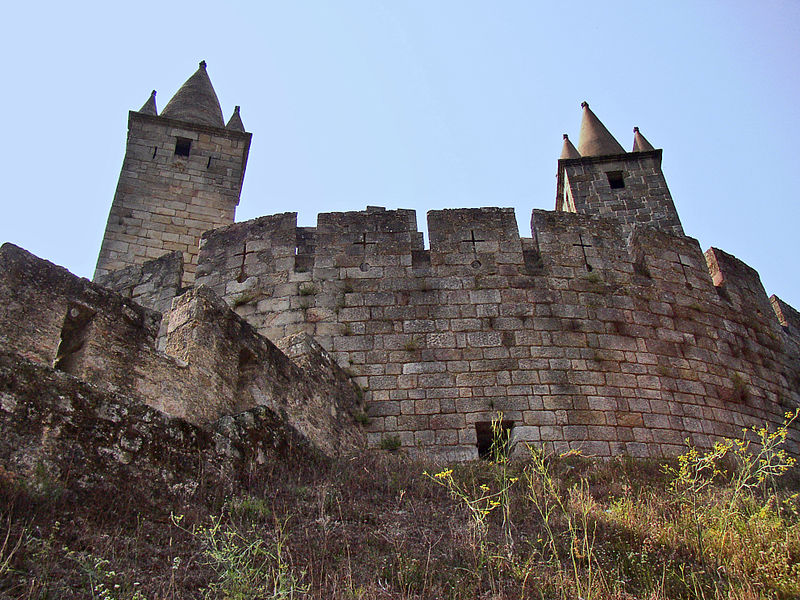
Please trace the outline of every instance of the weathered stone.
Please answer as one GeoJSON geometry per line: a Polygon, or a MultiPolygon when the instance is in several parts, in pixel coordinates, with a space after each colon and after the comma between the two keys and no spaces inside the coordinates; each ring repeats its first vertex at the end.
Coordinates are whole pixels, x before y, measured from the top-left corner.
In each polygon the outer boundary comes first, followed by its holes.
{"type": "MultiPolygon", "coordinates": [[[[403,444],[437,456],[475,456],[476,426],[501,412],[514,423],[515,439],[607,456],[619,452],[658,457],[675,453],[688,433],[705,446],[750,424],[781,423],[785,410],[800,405],[800,314],[775,297],[768,299],[755,270],[716,248],[703,255],[696,240],[685,236],[660,167],[660,149],[561,159],[558,166],[558,211],[533,210],[530,237],[521,238],[513,210],[494,207],[429,211],[430,249],[425,249],[414,211],[367,207],[365,211],[320,213],[315,227],[298,227],[296,213],[283,213],[233,224],[250,134],[138,113],[131,115],[129,145],[98,266],[98,280],[128,296],[127,300],[9,248],[0,253],[5,271],[0,287],[0,343],[7,349],[201,424],[258,405],[270,406],[327,451],[354,444],[347,415],[363,409],[372,417],[371,444],[398,434],[403,444]],[[223,149],[202,168],[195,158],[174,157],[175,136],[186,138],[205,157],[212,143],[223,149]],[[340,365],[362,386],[364,406],[345,374],[340,365]],[[186,273],[181,283],[179,254],[162,257],[170,248],[182,252],[186,273]],[[178,289],[195,274],[196,289],[178,289]],[[130,264],[127,269],[101,276],[102,271],[130,264]],[[260,335],[280,344],[287,357],[260,335]]],[[[800,433],[792,429],[789,442],[795,454],[800,433]]]]}

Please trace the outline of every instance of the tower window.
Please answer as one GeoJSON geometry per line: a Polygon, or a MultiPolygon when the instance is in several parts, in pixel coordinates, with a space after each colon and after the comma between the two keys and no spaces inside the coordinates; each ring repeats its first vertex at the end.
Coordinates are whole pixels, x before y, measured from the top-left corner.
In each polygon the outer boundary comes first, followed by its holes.
{"type": "Polygon", "coordinates": [[[176,142],[174,154],[177,156],[182,156],[187,157],[190,155],[191,145],[191,139],[177,137],[176,142]]]}
{"type": "Polygon", "coordinates": [[[606,173],[609,184],[612,189],[619,189],[625,187],[624,182],[623,171],[610,171],[606,173]]]}

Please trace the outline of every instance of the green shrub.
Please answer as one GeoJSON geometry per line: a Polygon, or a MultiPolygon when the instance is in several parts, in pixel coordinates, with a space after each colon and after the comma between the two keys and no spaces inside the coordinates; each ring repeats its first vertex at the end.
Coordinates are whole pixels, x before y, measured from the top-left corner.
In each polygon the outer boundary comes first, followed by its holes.
{"type": "Polygon", "coordinates": [[[379,446],[382,449],[391,452],[397,451],[401,446],[401,441],[399,435],[392,435],[388,436],[384,436],[381,440],[379,446]]]}

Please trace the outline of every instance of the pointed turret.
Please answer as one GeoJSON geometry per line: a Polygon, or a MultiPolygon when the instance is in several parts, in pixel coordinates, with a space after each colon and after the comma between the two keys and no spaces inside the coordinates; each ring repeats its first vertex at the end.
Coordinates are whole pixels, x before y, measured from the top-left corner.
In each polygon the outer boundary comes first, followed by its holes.
{"type": "Polygon", "coordinates": [[[158,115],[155,90],[139,111],[129,111],[126,150],[95,273],[98,278],[117,270],[144,263],[174,250],[180,250],[183,255],[182,286],[190,286],[194,280],[199,258],[199,244],[202,233],[234,223],[252,136],[244,130],[237,106],[226,129],[218,99],[209,79],[204,61],[158,115]]]}
{"type": "Polygon", "coordinates": [[[662,151],[653,147],[635,128],[633,152],[627,153],[584,102],[579,142],[576,149],[565,134],[561,157],[558,161],[556,196],[556,210],[564,211],[616,220],[629,233],[636,227],[647,225],[675,235],[683,235],[683,229],[661,168],[662,151]]]}
{"type": "Polygon", "coordinates": [[[162,111],[161,116],[192,123],[223,128],[224,122],[220,104],[207,73],[205,61],[200,61],[198,69],[180,88],[162,111]]]}
{"type": "Polygon", "coordinates": [[[235,131],[244,132],[245,130],[240,115],[240,106],[235,106],[233,114],[226,125],[226,129],[235,131]]]}
{"type": "Polygon", "coordinates": [[[561,154],[559,158],[562,159],[570,159],[581,158],[581,155],[569,139],[566,133],[563,136],[563,145],[561,154]]]}
{"type": "Polygon", "coordinates": [[[583,102],[581,105],[583,109],[583,114],[579,138],[578,151],[582,157],[593,156],[600,156],[616,154],[626,154],[623,148],[591,110],[587,102],[583,102]]]}
{"type": "Polygon", "coordinates": [[[634,135],[634,139],[632,152],[640,152],[651,151],[656,150],[649,142],[640,132],[638,127],[633,127],[634,135]]]}
{"type": "Polygon", "coordinates": [[[153,90],[149,98],[141,108],[138,112],[142,114],[157,116],[156,97],[156,90],[153,90]]]}

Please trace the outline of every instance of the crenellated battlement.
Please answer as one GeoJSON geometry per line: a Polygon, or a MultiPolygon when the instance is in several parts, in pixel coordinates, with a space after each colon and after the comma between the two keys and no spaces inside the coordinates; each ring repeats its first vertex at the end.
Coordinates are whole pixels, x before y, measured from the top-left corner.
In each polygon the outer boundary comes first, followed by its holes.
{"type": "Polygon", "coordinates": [[[370,207],[366,211],[319,214],[316,228],[298,228],[294,212],[262,217],[204,234],[196,279],[222,296],[235,311],[271,340],[302,331],[316,338],[365,390],[371,421],[368,433],[373,444],[397,434],[404,446],[464,459],[478,453],[480,425],[500,411],[513,426],[517,441],[543,442],[608,456],[624,452],[648,457],[678,452],[687,433],[701,446],[759,419],[779,421],[786,409],[798,405],[798,337],[777,318],[754,270],[715,248],[704,255],[695,239],[647,226],[632,226],[614,219],[560,211],[533,210],[530,237],[520,237],[513,209],[490,208],[429,211],[430,250],[424,248],[414,212],[370,207]]]}
{"type": "MultiPolygon", "coordinates": [[[[135,397],[166,412],[200,424],[260,404],[281,408],[299,431],[336,449],[357,433],[349,378],[358,384],[366,411],[368,443],[397,442],[408,451],[455,460],[475,458],[488,447],[489,423],[500,414],[514,445],[538,444],[557,451],[571,449],[598,456],[663,457],[681,453],[686,439],[707,448],[722,436],[738,436],[743,426],[782,423],[786,411],[800,407],[800,314],[775,296],[768,298],[756,270],[715,247],[703,253],[696,239],[685,236],[661,167],[661,155],[635,127],[632,152],[626,152],[585,103],[578,148],[566,136],[558,164],[556,211],[531,210],[530,231],[520,234],[514,209],[494,207],[436,210],[427,212],[428,249],[413,210],[367,207],[364,211],[319,213],[315,227],[298,227],[296,213],[289,212],[233,223],[250,140],[237,111],[226,126],[203,65],[158,117],[154,96],[132,117],[128,149],[94,285],[7,245],[0,253],[0,341],[17,353],[135,397]],[[354,430],[335,416],[347,412],[354,430]],[[350,402],[329,404],[328,395],[350,402]]],[[[790,451],[799,455],[800,431],[792,429],[790,451]]]]}

